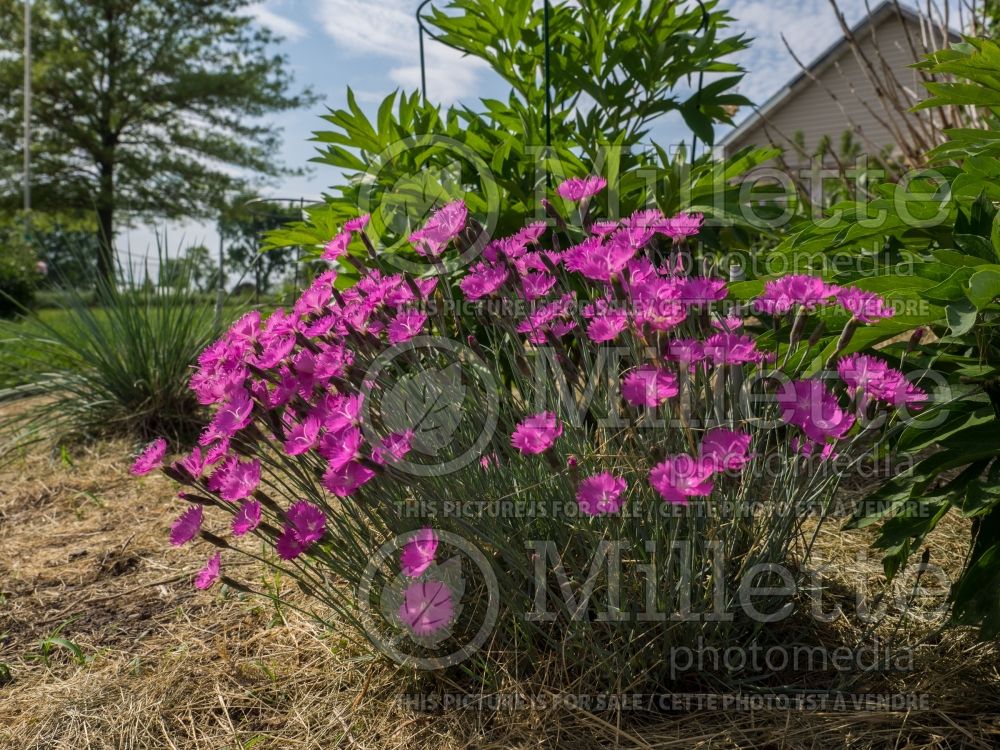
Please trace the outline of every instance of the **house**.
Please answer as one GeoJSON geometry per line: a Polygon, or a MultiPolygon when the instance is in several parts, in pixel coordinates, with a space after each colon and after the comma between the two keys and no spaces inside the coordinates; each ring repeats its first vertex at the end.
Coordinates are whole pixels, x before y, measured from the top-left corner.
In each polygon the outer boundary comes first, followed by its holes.
{"type": "MultiPolygon", "coordinates": [[[[804,70],[745,119],[718,144],[715,151],[726,157],[748,146],[776,145],[784,149],[784,165],[804,171],[825,140],[829,142],[820,166],[840,160],[841,139],[847,130],[857,151],[870,154],[887,154],[905,163],[911,154],[922,153],[938,142],[940,127],[932,127],[926,119],[932,115],[908,111],[925,94],[921,72],[909,67],[926,52],[947,45],[940,27],[929,24],[925,16],[893,0],[885,0],[810,64],[804,66],[804,70]]],[[[952,40],[959,37],[951,30],[947,34],[952,40]]]]}

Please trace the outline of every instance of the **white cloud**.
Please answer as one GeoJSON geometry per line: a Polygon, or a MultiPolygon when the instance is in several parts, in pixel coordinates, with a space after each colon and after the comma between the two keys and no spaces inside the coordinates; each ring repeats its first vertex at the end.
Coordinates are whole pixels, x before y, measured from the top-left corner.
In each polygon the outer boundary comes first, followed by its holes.
{"type": "Polygon", "coordinates": [[[290,41],[297,41],[308,35],[307,29],[300,24],[267,8],[263,3],[248,7],[247,12],[261,25],[290,41]]]}
{"type": "MultiPolygon", "coordinates": [[[[416,3],[409,0],[321,0],[317,4],[317,16],[325,32],[344,49],[368,56],[382,56],[401,63],[388,70],[389,78],[397,85],[407,89],[420,89],[419,41],[418,29],[414,14],[416,3]]],[[[464,57],[461,53],[425,37],[425,55],[428,96],[437,101],[449,103],[476,91],[479,72],[487,66],[480,59],[464,57]]]]}

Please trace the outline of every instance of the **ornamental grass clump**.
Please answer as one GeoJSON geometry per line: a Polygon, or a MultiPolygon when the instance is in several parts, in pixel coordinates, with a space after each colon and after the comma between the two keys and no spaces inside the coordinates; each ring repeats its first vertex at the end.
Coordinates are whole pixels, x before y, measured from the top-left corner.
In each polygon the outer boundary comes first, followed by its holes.
{"type": "MultiPolygon", "coordinates": [[[[462,202],[449,203],[411,237],[415,259],[424,259],[427,273],[396,272],[361,216],[331,240],[322,255],[335,265],[317,277],[290,309],[244,316],[201,354],[190,388],[213,413],[195,449],[162,469],[183,486],[171,543],[207,542],[209,558],[194,584],[203,589],[219,581],[246,592],[254,588],[226,572],[236,556],[253,557],[296,583],[311,603],[309,613],[333,627],[354,626],[389,658],[421,669],[459,668],[486,685],[507,674],[557,686],[617,691],[663,688],[676,676],[670,657],[677,647],[748,645],[789,612],[788,587],[800,581],[811,543],[829,513],[839,478],[895,423],[928,397],[901,372],[873,355],[840,356],[856,326],[890,313],[879,298],[803,275],[773,279],[754,300],[731,300],[728,285],[693,248],[703,217],[643,210],[620,221],[594,219],[589,206],[606,184],[593,178],[565,182],[546,206],[550,221],[530,223],[512,236],[489,240],[462,202]],[[845,333],[829,367],[817,360],[814,334],[820,316],[842,322],[845,333]],[[344,290],[336,285],[339,263],[356,267],[361,280],[344,290]],[[456,270],[450,260],[477,255],[469,267],[456,270]]],[[[163,462],[167,446],[156,442],[135,462],[134,473],[144,474],[163,462]]],[[[254,592],[279,598],[278,589],[254,592]]]]}
{"type": "Polygon", "coordinates": [[[24,319],[0,331],[0,351],[25,384],[0,391],[0,402],[34,397],[11,415],[0,418],[0,462],[12,450],[48,437],[86,439],[104,436],[124,436],[143,441],[162,435],[187,443],[197,436],[204,418],[195,395],[188,387],[188,378],[198,355],[218,333],[214,300],[196,292],[184,272],[170,280],[165,273],[154,284],[142,268],[123,263],[115,283],[95,278],[92,292],[68,286],[60,290],[60,305],[45,314],[24,311],[24,319]]]}

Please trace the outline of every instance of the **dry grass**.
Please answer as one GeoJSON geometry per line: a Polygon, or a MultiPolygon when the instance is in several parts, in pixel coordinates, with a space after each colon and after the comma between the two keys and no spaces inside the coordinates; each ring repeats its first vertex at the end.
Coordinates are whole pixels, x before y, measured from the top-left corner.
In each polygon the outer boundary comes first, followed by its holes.
{"type": "MultiPolygon", "coordinates": [[[[849,687],[852,692],[928,693],[929,709],[903,712],[840,710],[835,711],[725,710],[663,714],[593,713],[581,709],[417,712],[400,700],[405,694],[448,689],[437,677],[419,677],[373,658],[365,646],[345,634],[325,632],[293,612],[276,610],[272,604],[220,592],[197,592],[188,583],[205,549],[170,549],[164,532],[177,508],[169,482],[156,476],[137,481],[126,476],[125,443],[102,443],[73,453],[72,465],[38,447],[0,476],[0,661],[10,667],[12,679],[0,687],[0,749],[113,748],[495,748],[567,747],[677,748],[996,747],[1000,742],[1000,652],[995,644],[977,644],[968,633],[938,629],[932,617],[900,617],[893,607],[875,633],[894,642],[917,644],[911,672],[870,675],[849,687]],[[82,664],[66,646],[53,646],[45,660],[41,643],[55,634],[82,650],[82,664]]],[[[878,584],[878,557],[858,558],[868,543],[864,534],[838,534],[831,529],[820,536],[817,554],[832,563],[829,577],[839,602],[851,615],[855,593],[865,579],[878,584]]],[[[845,616],[820,629],[811,621],[789,622],[782,638],[851,646],[866,634],[857,617],[845,616]]],[[[951,519],[929,541],[943,565],[960,566],[968,529],[951,519]]],[[[533,686],[520,684],[510,690],[533,693],[533,686]]],[[[261,575],[250,567],[240,574],[261,575]]]]}

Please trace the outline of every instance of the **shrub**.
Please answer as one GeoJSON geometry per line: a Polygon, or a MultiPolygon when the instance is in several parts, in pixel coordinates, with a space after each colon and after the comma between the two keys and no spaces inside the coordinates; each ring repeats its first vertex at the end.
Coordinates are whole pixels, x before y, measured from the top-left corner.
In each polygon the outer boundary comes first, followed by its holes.
{"type": "Polygon", "coordinates": [[[128,268],[116,287],[97,280],[94,293],[73,288],[61,289],[49,299],[56,307],[7,328],[5,346],[30,381],[27,385],[0,393],[0,399],[42,396],[31,403],[26,413],[0,423],[0,435],[6,439],[5,450],[45,435],[128,435],[143,439],[163,434],[182,441],[196,434],[200,418],[198,401],[186,386],[190,370],[200,352],[216,333],[214,303],[187,287],[138,282],[128,268]]]}
{"type": "Polygon", "coordinates": [[[35,254],[27,244],[11,236],[0,238],[2,245],[0,249],[0,318],[13,316],[25,312],[32,304],[35,291],[42,276],[38,266],[38,260],[35,254]]]}
{"type": "MultiPolygon", "coordinates": [[[[887,314],[879,297],[804,276],[772,280],[752,305],[726,305],[726,281],[689,273],[706,261],[687,239],[700,231],[701,216],[642,211],[620,222],[594,222],[587,206],[604,181],[592,178],[562,184],[550,225],[534,224],[485,246],[463,203],[447,204],[409,242],[426,260],[426,273],[391,273],[392,253],[371,253],[354,288],[337,290],[335,270],[321,274],[289,311],[246,315],[202,353],[192,385],[202,403],[216,406],[196,449],[163,470],[185,486],[186,507],[170,531],[174,545],[200,537],[218,548],[194,583],[203,589],[220,579],[243,591],[251,588],[229,576],[222,555],[249,554],[299,583],[318,619],[352,624],[398,662],[427,669],[460,665],[479,682],[496,683],[504,673],[591,692],[652,689],[670,682],[674,647],[745,645],[760,634],[766,621],[741,606],[745,588],[801,576],[774,566],[807,558],[818,528],[829,515],[837,482],[892,423],[928,396],[883,360],[833,357],[837,371],[821,373],[818,318],[844,323],[843,349],[856,329],[887,314]],[[482,258],[468,269],[449,274],[458,254],[479,249],[482,258]],[[795,320],[787,342],[768,341],[772,322],[795,320]],[[226,518],[232,533],[219,536],[218,517],[226,518]]],[[[344,253],[350,234],[366,233],[367,216],[351,221],[328,245],[326,259],[362,265],[344,253]]],[[[135,462],[138,475],[159,466],[168,447],[158,440],[135,462]]],[[[753,601],[761,612],[781,614],[788,602],[774,589],[753,601]]]]}
{"type": "MultiPolygon", "coordinates": [[[[533,0],[456,0],[434,7],[423,19],[438,40],[486,66],[510,87],[504,94],[475,104],[441,108],[418,92],[389,94],[370,119],[348,89],[348,106],[325,115],[325,130],[316,133],[320,153],[313,160],[338,169],[338,183],[324,195],[324,203],[307,207],[304,220],[268,234],[266,247],[278,251],[293,245],[314,253],[345,221],[366,210],[386,252],[413,253],[404,238],[440,203],[461,199],[498,235],[514,232],[529,213],[538,210],[537,197],[551,175],[558,179],[596,167],[615,184],[607,202],[624,214],[644,207],[652,194],[662,212],[673,214],[682,195],[685,205],[733,218],[745,230],[749,223],[737,208],[741,200],[755,201],[765,188],[754,185],[754,196],[741,195],[731,179],[775,158],[779,149],[749,149],[733,157],[726,169],[716,170],[709,153],[697,160],[686,148],[673,155],[647,140],[654,122],[668,114],[678,115],[706,146],[713,144],[715,124],[730,124],[737,108],[751,103],[735,91],[745,71],[730,59],[749,44],[746,36],[732,32],[730,14],[715,1],[687,5],[668,0],[611,0],[549,3],[549,54],[540,36],[546,11],[533,0]],[[659,190],[646,189],[654,168],[659,190]],[[705,71],[716,74],[709,83],[699,78],[705,71]],[[698,81],[698,90],[680,93],[698,81]]],[[[366,248],[356,238],[351,249],[363,255],[366,248]]],[[[347,267],[340,278],[353,277],[353,268],[347,267]]],[[[709,242],[715,230],[708,228],[704,239],[709,242]]]]}
{"type": "Polygon", "coordinates": [[[976,108],[978,127],[947,130],[948,140],[927,155],[936,169],[916,172],[900,183],[880,186],[878,199],[868,202],[846,202],[832,207],[831,217],[794,232],[774,254],[788,266],[839,267],[837,280],[869,290],[885,291],[905,313],[875,325],[850,345],[853,350],[880,345],[882,355],[905,360],[910,367],[934,372],[950,393],[912,425],[901,425],[888,435],[894,448],[920,457],[911,467],[888,480],[859,503],[852,526],[877,528],[876,547],[884,551],[884,569],[890,579],[903,569],[946,514],[957,512],[971,520],[972,538],[968,557],[951,591],[952,616],[956,623],[978,626],[984,639],[1000,635],[1000,599],[994,594],[1000,584],[1000,366],[1000,214],[996,208],[1000,195],[995,176],[1000,174],[1000,124],[991,104],[1000,100],[1000,44],[974,38],[927,57],[919,66],[940,80],[926,83],[932,96],[919,107],[976,108]]]}

